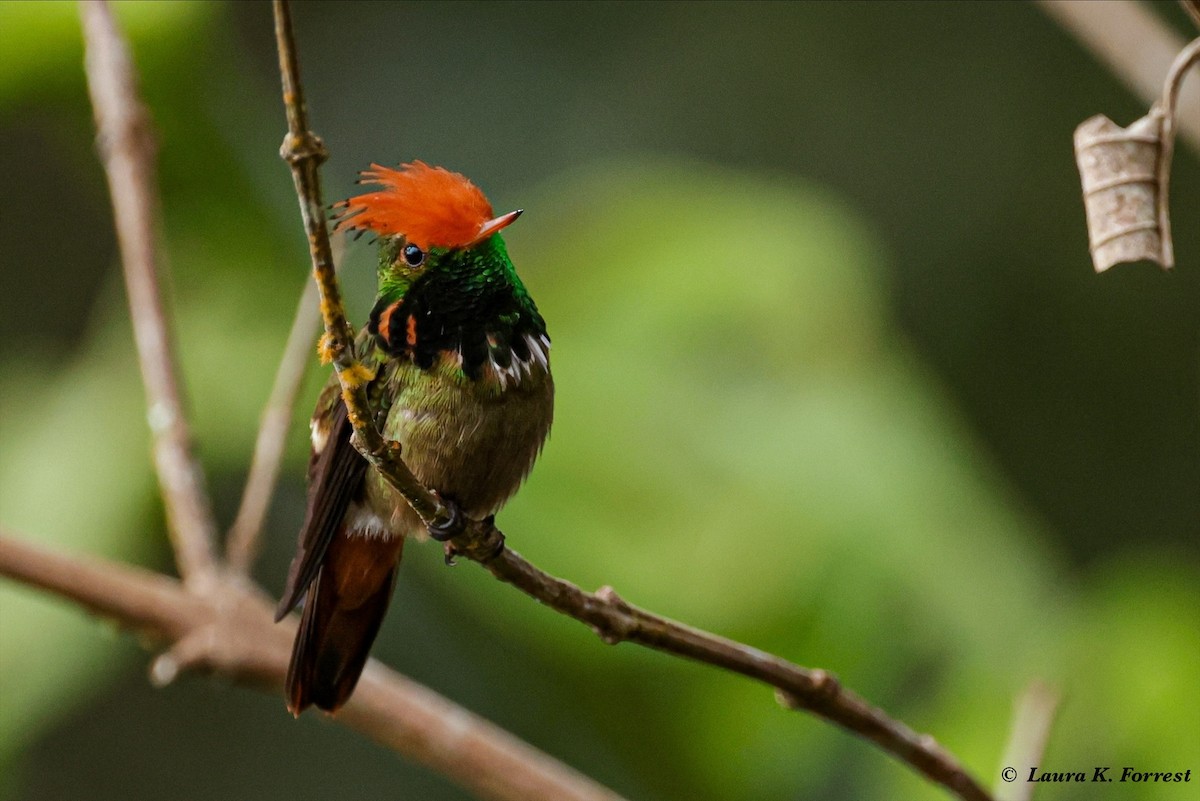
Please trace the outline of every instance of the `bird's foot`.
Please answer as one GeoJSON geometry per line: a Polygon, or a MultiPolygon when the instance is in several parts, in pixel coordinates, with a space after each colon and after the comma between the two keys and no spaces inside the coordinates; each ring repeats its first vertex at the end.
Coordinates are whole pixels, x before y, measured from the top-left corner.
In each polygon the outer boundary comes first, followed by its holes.
{"type": "MultiPolygon", "coordinates": [[[[444,558],[446,566],[455,566],[457,556],[466,554],[470,558],[483,564],[491,561],[500,555],[505,549],[505,538],[494,526],[495,515],[491,514],[479,521],[486,533],[481,541],[489,546],[486,552],[481,551],[479,542],[472,542],[467,545],[467,550],[461,550],[452,540],[444,542],[444,558]]],[[[465,521],[461,530],[466,529],[465,521]]]]}
{"type": "Polygon", "coordinates": [[[443,523],[429,524],[428,529],[431,538],[439,542],[446,542],[461,533],[465,529],[466,521],[458,504],[453,500],[447,497],[439,496],[440,501],[447,511],[448,517],[443,523]]]}

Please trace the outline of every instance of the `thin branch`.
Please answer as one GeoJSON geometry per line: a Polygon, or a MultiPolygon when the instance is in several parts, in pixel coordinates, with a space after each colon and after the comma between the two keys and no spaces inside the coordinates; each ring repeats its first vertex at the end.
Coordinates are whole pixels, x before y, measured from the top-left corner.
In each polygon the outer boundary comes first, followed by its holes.
{"type": "Polygon", "coordinates": [[[1029,768],[1038,766],[1044,755],[1061,697],[1056,690],[1040,682],[1033,682],[1027,687],[1018,700],[1009,742],[1003,760],[1002,781],[996,785],[995,795],[996,801],[1030,801],[1036,784],[1022,779],[1029,768]],[[1015,772],[1015,781],[1008,779],[1010,769],[1015,772]]]}
{"type": "MultiPolygon", "coordinates": [[[[292,421],[296,399],[303,385],[311,352],[321,326],[316,285],[306,279],[268,401],[262,415],[251,464],[240,507],[228,536],[226,553],[229,569],[238,575],[248,576],[261,548],[261,538],[267,515],[278,479],[292,421]]],[[[340,262],[340,251],[344,245],[344,237],[335,237],[333,244],[334,263],[340,262]]]]}
{"type": "MultiPolygon", "coordinates": [[[[219,597],[199,596],[173,579],[143,569],[94,559],[79,559],[0,535],[0,574],[67,599],[157,639],[185,647],[167,654],[187,653],[188,667],[214,671],[241,684],[275,693],[281,690],[290,654],[294,625],[274,626],[271,604],[258,592],[240,590],[225,582],[219,597]]],[[[480,797],[500,801],[621,801],[621,797],[480,717],[372,660],[349,703],[334,717],[339,722],[445,776],[480,797]]],[[[159,660],[154,671],[170,674],[159,660]]]]}
{"type": "Polygon", "coordinates": [[[146,393],[149,425],[153,433],[155,462],[178,570],[185,581],[201,584],[215,575],[215,523],[204,484],[203,470],[194,455],[191,435],[181,399],[180,383],[159,285],[155,228],[159,204],[154,177],[155,144],[149,115],[138,98],[136,80],[127,49],[115,25],[109,6],[101,0],[90,0],[80,5],[86,50],[86,72],[98,131],[97,146],[108,178],[136,342],[146,393]]]}
{"type": "MultiPolygon", "coordinates": [[[[484,565],[492,574],[558,611],[590,625],[608,643],[628,641],[737,672],[777,688],[786,707],[811,711],[873,742],[966,801],[989,801],[990,797],[932,737],[918,734],[842,687],[832,675],[820,670],[808,670],[757,649],[671,621],[625,603],[608,587],[594,595],[538,569],[504,545],[504,535],[489,522],[468,520],[463,531],[447,544],[447,558],[461,555],[484,565]]],[[[323,143],[307,127],[307,116],[288,1],[275,0],[276,35],[289,131],[280,152],[291,168],[310,245],[315,280],[320,288],[327,341],[360,452],[402,494],[427,523],[444,521],[446,514],[435,494],[420,484],[400,458],[399,445],[382,440],[366,401],[364,368],[354,360],[351,335],[331,261],[317,170],[326,155],[323,143]]]]}
{"type": "Polygon", "coordinates": [[[318,335],[320,323],[317,313],[317,291],[314,284],[306,281],[267,403],[263,411],[249,471],[240,506],[227,538],[226,552],[229,568],[238,575],[248,575],[261,550],[261,536],[280,471],[297,395],[302,387],[313,345],[318,335]]]}
{"type": "MultiPolygon", "coordinates": [[[[1036,0],[1041,9],[1082,43],[1148,106],[1160,98],[1164,77],[1186,42],[1149,7],[1134,0],[1115,0],[1099,3],[1078,2],[1074,0],[1036,0]]],[[[1195,151],[1200,152],[1200,80],[1192,80],[1181,92],[1177,116],[1179,132],[1195,151]]]]}

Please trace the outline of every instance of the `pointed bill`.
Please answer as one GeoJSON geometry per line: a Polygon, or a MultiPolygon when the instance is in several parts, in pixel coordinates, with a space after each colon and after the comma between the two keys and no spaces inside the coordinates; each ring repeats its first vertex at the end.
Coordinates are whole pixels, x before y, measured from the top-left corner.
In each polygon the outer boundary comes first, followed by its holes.
{"type": "Polygon", "coordinates": [[[467,246],[468,247],[478,244],[512,223],[522,214],[523,209],[518,209],[482,223],[476,236],[467,246]]]}

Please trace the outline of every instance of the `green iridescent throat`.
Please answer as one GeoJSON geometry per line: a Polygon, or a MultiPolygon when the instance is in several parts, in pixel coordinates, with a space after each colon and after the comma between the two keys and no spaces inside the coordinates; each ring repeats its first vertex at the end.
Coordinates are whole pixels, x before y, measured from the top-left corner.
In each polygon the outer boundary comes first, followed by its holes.
{"type": "Polygon", "coordinates": [[[514,358],[526,363],[531,357],[529,338],[540,339],[546,337],[545,323],[510,260],[501,235],[497,234],[470,249],[430,249],[421,269],[409,268],[402,259],[403,239],[394,236],[381,244],[379,271],[379,293],[369,327],[385,351],[394,356],[409,357],[422,369],[430,369],[443,351],[462,354],[462,371],[469,377],[478,379],[485,364],[493,361],[501,370],[510,367],[514,358]]]}

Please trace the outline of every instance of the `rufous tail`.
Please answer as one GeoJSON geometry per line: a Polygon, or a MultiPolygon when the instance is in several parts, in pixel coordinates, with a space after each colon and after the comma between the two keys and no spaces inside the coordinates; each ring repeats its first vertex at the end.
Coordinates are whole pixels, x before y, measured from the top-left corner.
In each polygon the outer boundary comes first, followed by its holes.
{"type": "Polygon", "coordinates": [[[400,549],[404,540],[348,536],[343,529],[332,541],[316,577],[309,585],[286,679],[286,697],[289,711],[296,717],[312,704],[328,712],[335,712],[349,699],[363,670],[394,590],[400,549]]]}

